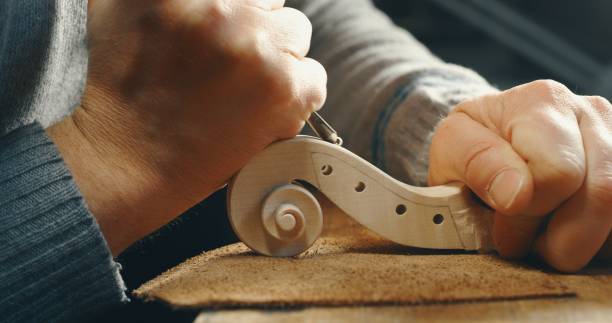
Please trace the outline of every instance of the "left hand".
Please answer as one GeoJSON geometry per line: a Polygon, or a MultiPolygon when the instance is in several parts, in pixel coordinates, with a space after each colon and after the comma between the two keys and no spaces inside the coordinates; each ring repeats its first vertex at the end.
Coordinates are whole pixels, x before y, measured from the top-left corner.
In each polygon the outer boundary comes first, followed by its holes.
{"type": "Polygon", "coordinates": [[[433,137],[430,153],[429,183],[434,186],[454,181],[464,182],[484,201],[495,210],[493,236],[497,250],[503,256],[510,258],[522,257],[533,250],[545,261],[560,271],[575,272],[587,265],[609,238],[612,228],[612,105],[604,98],[575,95],[562,84],[552,81],[535,81],[506,91],[477,98],[459,104],[440,125],[433,137]],[[545,218],[549,220],[542,229],[545,218]]]}

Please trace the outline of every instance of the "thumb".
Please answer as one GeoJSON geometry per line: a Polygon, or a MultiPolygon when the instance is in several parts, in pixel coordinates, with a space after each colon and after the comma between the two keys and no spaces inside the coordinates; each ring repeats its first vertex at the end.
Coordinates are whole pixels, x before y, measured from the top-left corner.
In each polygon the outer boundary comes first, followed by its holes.
{"type": "Polygon", "coordinates": [[[514,215],[518,214],[530,204],[534,192],[532,175],[526,163],[514,150],[510,144],[491,130],[470,118],[467,114],[460,112],[454,112],[441,122],[432,140],[429,158],[429,185],[439,185],[454,181],[460,181],[464,183],[486,203],[501,214],[514,215]]]}

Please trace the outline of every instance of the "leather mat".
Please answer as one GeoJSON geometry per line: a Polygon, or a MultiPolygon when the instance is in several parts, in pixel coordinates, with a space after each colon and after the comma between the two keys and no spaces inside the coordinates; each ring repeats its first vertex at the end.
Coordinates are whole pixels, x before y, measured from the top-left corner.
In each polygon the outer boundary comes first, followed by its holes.
{"type": "Polygon", "coordinates": [[[257,255],[241,243],[230,245],[196,256],[145,284],[134,292],[134,296],[147,300],[160,300],[174,307],[274,307],[278,306],[418,304],[544,298],[573,297],[583,289],[590,291],[603,288],[600,292],[610,291],[610,269],[587,277],[550,273],[528,265],[505,261],[492,254],[482,254],[425,250],[398,246],[375,235],[338,211],[330,212],[326,206],[324,233],[307,252],[292,258],[275,258],[257,255]]]}

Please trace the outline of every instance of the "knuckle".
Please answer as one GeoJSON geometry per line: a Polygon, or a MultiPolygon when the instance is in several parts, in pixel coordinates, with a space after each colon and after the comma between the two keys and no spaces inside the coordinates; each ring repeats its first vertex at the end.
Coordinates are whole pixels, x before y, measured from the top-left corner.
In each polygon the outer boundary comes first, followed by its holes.
{"type": "Polygon", "coordinates": [[[311,34],[312,32],[312,24],[308,17],[302,12],[301,11],[294,8],[288,7],[286,7],[282,10],[287,10],[292,17],[296,23],[300,25],[306,33],[311,34]]]}
{"type": "Polygon", "coordinates": [[[225,0],[207,0],[202,10],[204,18],[197,22],[200,35],[196,41],[202,41],[209,46],[206,51],[220,55],[226,60],[246,68],[260,67],[265,62],[269,60],[270,36],[269,32],[265,29],[263,24],[254,23],[261,19],[246,6],[239,3],[225,0]]]}
{"type": "Polygon", "coordinates": [[[234,42],[228,43],[216,43],[218,53],[221,57],[223,62],[237,66],[261,66],[265,60],[264,53],[258,49],[256,37],[251,34],[244,33],[234,38],[234,42]]]}
{"type": "Polygon", "coordinates": [[[563,84],[553,80],[545,79],[547,80],[538,80],[531,82],[526,87],[536,95],[544,99],[548,100],[552,102],[557,102],[562,100],[566,100],[567,97],[574,94],[563,84]]]}
{"type": "Polygon", "coordinates": [[[242,32],[242,36],[238,36],[239,40],[234,42],[240,50],[241,55],[247,62],[251,66],[255,67],[266,68],[269,61],[269,53],[267,49],[270,41],[269,36],[265,31],[256,29],[248,30],[242,32]]]}
{"type": "Polygon", "coordinates": [[[229,42],[225,41],[220,41],[216,42],[220,49],[220,53],[226,61],[241,69],[245,75],[249,73],[255,74],[260,80],[266,82],[264,85],[269,83],[269,80],[273,79],[275,71],[270,66],[269,35],[264,31],[257,28],[240,28],[242,29],[232,31],[230,35],[233,40],[229,42]]]}
{"type": "Polygon", "coordinates": [[[276,72],[270,71],[261,76],[261,86],[268,93],[266,101],[268,102],[267,107],[271,113],[284,116],[288,115],[293,118],[294,113],[287,108],[302,110],[303,100],[300,96],[298,82],[295,77],[288,72],[272,67],[271,70],[276,70],[276,72]]]}
{"type": "Polygon", "coordinates": [[[601,96],[591,96],[587,97],[591,103],[592,104],[595,106],[603,107],[607,109],[610,109],[612,106],[609,101],[605,98],[601,96]]]}
{"type": "Polygon", "coordinates": [[[559,93],[570,92],[566,86],[561,83],[554,80],[546,79],[541,80],[532,81],[529,85],[534,89],[540,91],[544,93],[559,93]]]}
{"type": "Polygon", "coordinates": [[[324,68],[316,61],[300,62],[285,57],[284,62],[277,62],[265,78],[265,82],[270,93],[272,94],[276,104],[300,108],[304,115],[310,114],[312,112],[319,109],[325,102],[327,95],[326,81],[327,77],[324,68]],[[316,73],[314,69],[320,69],[316,73]]]}
{"type": "Polygon", "coordinates": [[[230,9],[224,0],[208,0],[199,4],[186,6],[182,2],[172,1],[163,1],[161,7],[164,9],[163,12],[174,20],[179,20],[181,25],[182,24],[189,26],[199,26],[214,27],[222,24],[228,21],[230,9]]]}
{"type": "Polygon", "coordinates": [[[542,168],[547,170],[549,180],[552,181],[559,182],[560,187],[565,187],[572,193],[582,186],[585,176],[585,169],[583,163],[575,156],[567,152],[566,157],[562,157],[558,159],[550,160],[542,168]]]}
{"type": "Polygon", "coordinates": [[[480,98],[469,98],[458,103],[454,108],[449,114],[449,116],[451,116],[457,113],[461,113],[465,111],[468,111],[470,107],[474,105],[478,100],[480,98]]]}
{"type": "Polygon", "coordinates": [[[213,18],[221,20],[225,20],[227,18],[229,10],[226,1],[222,0],[208,0],[206,3],[206,14],[212,17],[213,18]]]}
{"type": "Polygon", "coordinates": [[[272,33],[272,36],[275,40],[276,47],[277,47],[285,51],[289,54],[301,59],[306,56],[307,52],[310,50],[312,35],[312,24],[305,14],[298,10],[293,8],[283,8],[277,13],[278,17],[273,18],[277,31],[272,33]]]}
{"type": "Polygon", "coordinates": [[[586,98],[589,101],[591,108],[601,115],[607,116],[608,115],[612,112],[612,105],[608,100],[603,97],[599,96],[591,96],[586,98]]]}
{"type": "Polygon", "coordinates": [[[266,83],[278,104],[287,105],[293,105],[299,100],[297,79],[286,69],[280,66],[277,73],[269,72],[266,78],[266,83]]]}

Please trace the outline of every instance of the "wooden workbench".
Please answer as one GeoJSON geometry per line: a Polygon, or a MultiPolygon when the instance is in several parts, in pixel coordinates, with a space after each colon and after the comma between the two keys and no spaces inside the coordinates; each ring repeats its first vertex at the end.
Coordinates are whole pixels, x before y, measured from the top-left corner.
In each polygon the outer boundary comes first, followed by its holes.
{"type": "MultiPolygon", "coordinates": [[[[225,306],[217,300],[218,305],[201,307],[197,303],[204,299],[227,298],[231,302],[248,300],[254,297],[248,290],[245,297],[237,290],[225,293],[222,284],[212,285],[206,280],[226,270],[227,281],[234,281],[239,274],[251,274],[251,270],[243,271],[235,266],[256,265],[255,276],[243,278],[247,282],[262,278],[267,281],[277,276],[267,276],[265,268],[275,267],[275,272],[286,270],[281,259],[247,255],[235,259],[223,248],[199,256],[172,270],[140,288],[136,297],[168,303],[172,307],[193,310],[199,307],[203,309],[194,321],[199,322],[368,322],[408,321],[441,322],[447,321],[464,322],[612,322],[612,266],[604,264],[594,264],[578,275],[562,275],[548,269],[533,270],[533,276],[523,275],[520,268],[507,272],[504,277],[511,277],[515,284],[519,281],[519,290],[532,294],[504,300],[504,290],[511,289],[512,281],[491,287],[491,281],[496,282],[488,276],[476,279],[471,278],[470,283],[476,285],[465,289],[468,295],[479,297],[477,289],[483,288],[484,295],[499,294],[497,298],[466,301],[458,299],[442,302],[428,301],[426,297],[436,294],[426,295],[424,302],[398,304],[381,302],[374,305],[361,303],[319,306],[321,304],[268,306],[257,303],[225,306]],[[549,294],[540,295],[525,285],[525,280],[536,280],[533,285],[548,290],[549,294]],[[559,291],[558,286],[548,286],[549,282],[562,285],[568,292],[559,291]],[[217,251],[222,258],[214,258],[217,251]],[[217,292],[211,294],[210,290],[215,288],[217,292]]],[[[382,241],[372,240],[362,243],[370,245],[380,244],[379,249],[350,251],[363,257],[379,257],[381,250],[400,261],[427,257],[426,265],[436,264],[438,259],[445,263],[451,262],[472,261],[480,257],[498,258],[491,255],[439,253],[420,254],[407,251],[412,255],[400,256],[405,250],[391,250],[382,241]]],[[[346,223],[346,218],[335,216],[325,225],[332,232],[338,228],[337,234],[351,232],[350,237],[360,227],[346,223]]],[[[426,289],[436,289],[436,285],[448,283],[448,278],[429,275],[432,279],[419,283],[426,289]]],[[[427,276],[427,271],[442,270],[425,266],[412,268],[414,275],[427,276]]],[[[254,285],[249,288],[261,294],[269,293],[264,284],[258,287],[254,285]]],[[[319,261],[323,258],[336,256],[320,254],[312,256],[310,260],[319,261]]],[[[469,273],[478,273],[478,266],[461,267],[469,273]]],[[[289,281],[280,285],[291,289],[293,284],[289,281]]],[[[447,295],[463,295],[450,291],[442,291],[447,295]]],[[[420,292],[409,289],[403,289],[407,294],[420,292]]],[[[302,268],[309,259],[295,265],[302,268]]],[[[449,288],[462,289],[462,285],[453,285],[449,288]]],[[[500,264],[500,270],[506,270],[506,265],[500,264]]],[[[372,267],[387,265],[375,263],[372,267]]],[[[299,299],[302,295],[292,295],[299,299]]],[[[391,292],[398,293],[387,286],[391,292]]],[[[364,239],[362,234],[358,240],[364,239]]]]}
{"type": "Polygon", "coordinates": [[[297,322],[366,322],[370,323],[381,322],[536,322],[612,322],[612,268],[605,269],[599,268],[583,274],[584,276],[568,276],[567,281],[581,286],[576,296],[519,300],[442,304],[338,307],[317,307],[277,310],[256,310],[250,309],[240,310],[202,311],[196,320],[197,323],[242,322],[256,323],[297,322]]]}

